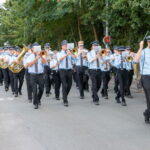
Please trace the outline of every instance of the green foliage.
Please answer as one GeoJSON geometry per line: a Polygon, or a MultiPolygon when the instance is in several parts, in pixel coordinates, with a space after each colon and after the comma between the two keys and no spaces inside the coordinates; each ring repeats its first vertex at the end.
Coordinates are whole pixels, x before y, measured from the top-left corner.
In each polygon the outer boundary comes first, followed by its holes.
{"type": "Polygon", "coordinates": [[[59,47],[61,40],[66,39],[72,42],[76,42],[81,39],[83,39],[89,48],[91,41],[97,38],[102,42],[102,40],[105,34],[105,26],[106,18],[108,18],[109,24],[109,33],[112,38],[112,45],[131,45],[135,49],[137,48],[137,44],[143,37],[146,31],[150,29],[150,1],[144,0],[108,0],[109,4],[108,10],[106,9],[105,4],[105,0],[8,0],[5,5],[5,9],[0,8],[0,45],[7,41],[14,45],[28,44],[36,41],[43,44],[49,41],[54,49],[59,47]]]}

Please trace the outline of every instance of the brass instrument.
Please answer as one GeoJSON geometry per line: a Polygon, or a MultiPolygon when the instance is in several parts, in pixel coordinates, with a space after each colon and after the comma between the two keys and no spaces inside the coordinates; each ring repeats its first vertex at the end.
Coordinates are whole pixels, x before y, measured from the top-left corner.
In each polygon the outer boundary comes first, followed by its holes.
{"type": "Polygon", "coordinates": [[[107,53],[106,49],[102,49],[99,53],[100,56],[105,56],[107,53]]]}
{"type": "Polygon", "coordinates": [[[6,63],[4,60],[4,57],[0,62],[0,68],[4,69],[8,68],[9,65],[7,61],[6,63]]]}
{"type": "Polygon", "coordinates": [[[46,56],[47,54],[48,53],[44,50],[42,50],[39,55],[42,56],[46,56]]]}
{"type": "Polygon", "coordinates": [[[78,48],[77,47],[71,50],[69,51],[74,55],[78,52],[78,48]]]}
{"type": "Polygon", "coordinates": [[[133,57],[131,56],[127,56],[126,59],[127,62],[132,62],[133,61],[133,57]]]}
{"type": "Polygon", "coordinates": [[[10,70],[14,73],[19,73],[24,67],[23,62],[23,58],[25,54],[28,50],[28,48],[24,47],[22,51],[18,56],[16,60],[17,61],[20,63],[14,63],[10,65],[9,65],[8,69],[9,67],[9,71],[10,70]]]}

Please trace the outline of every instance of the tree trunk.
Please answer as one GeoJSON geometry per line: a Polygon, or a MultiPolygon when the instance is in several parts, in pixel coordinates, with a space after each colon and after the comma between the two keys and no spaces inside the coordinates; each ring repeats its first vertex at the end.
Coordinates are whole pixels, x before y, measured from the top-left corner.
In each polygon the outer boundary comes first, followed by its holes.
{"type": "Polygon", "coordinates": [[[94,35],[95,40],[99,40],[98,39],[96,28],[94,24],[92,24],[92,27],[94,35]]]}
{"type": "Polygon", "coordinates": [[[78,23],[78,29],[79,39],[82,40],[83,40],[82,33],[81,32],[80,21],[80,17],[78,15],[77,19],[78,23]]]}

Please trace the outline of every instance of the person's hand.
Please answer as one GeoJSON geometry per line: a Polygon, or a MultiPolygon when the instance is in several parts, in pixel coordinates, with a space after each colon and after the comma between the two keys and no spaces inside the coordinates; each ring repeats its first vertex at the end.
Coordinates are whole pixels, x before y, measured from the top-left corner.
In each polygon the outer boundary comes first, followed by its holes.
{"type": "Polygon", "coordinates": [[[144,41],[141,41],[140,44],[140,49],[143,49],[144,47],[144,41]]]}
{"type": "Polygon", "coordinates": [[[71,54],[72,53],[68,50],[67,52],[67,56],[71,54]]]}

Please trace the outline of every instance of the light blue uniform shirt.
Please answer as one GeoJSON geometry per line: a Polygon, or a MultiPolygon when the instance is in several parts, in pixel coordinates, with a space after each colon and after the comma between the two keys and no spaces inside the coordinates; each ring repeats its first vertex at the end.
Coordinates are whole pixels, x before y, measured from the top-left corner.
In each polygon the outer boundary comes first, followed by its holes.
{"type": "MultiPolygon", "coordinates": [[[[35,65],[34,63],[31,67],[28,67],[28,72],[32,74],[39,74],[44,73],[44,66],[40,57],[37,62],[38,64],[38,72],[36,72],[35,65]]],[[[27,58],[26,63],[29,63],[33,61],[34,59],[35,61],[36,56],[32,53],[33,54],[29,54],[31,55],[27,58]]]]}
{"type": "Polygon", "coordinates": [[[27,61],[28,57],[32,54],[31,52],[27,52],[24,56],[23,61],[23,62],[24,67],[27,63],[27,61]]]}
{"type": "Polygon", "coordinates": [[[95,50],[90,50],[92,51],[88,52],[87,57],[88,61],[88,65],[89,69],[100,69],[100,60],[98,57],[99,63],[99,68],[97,65],[97,60],[93,61],[92,60],[96,57],[96,53],[95,50]]]}
{"type": "MultiPolygon", "coordinates": [[[[121,55],[115,55],[114,57],[115,57],[115,60],[112,61],[113,66],[116,67],[117,69],[122,69],[121,67],[121,55]]],[[[126,62],[123,62],[123,69],[126,69],[126,62]]],[[[123,56],[122,56],[123,57],[123,56]]],[[[123,59],[124,59],[124,58],[123,59]]]]}
{"type": "Polygon", "coordinates": [[[106,71],[110,71],[111,67],[109,61],[110,63],[110,56],[104,56],[100,61],[100,67],[101,71],[105,71],[104,72],[106,71]]]}
{"type": "Polygon", "coordinates": [[[150,75],[150,48],[145,48],[142,52],[142,54],[140,58],[140,70],[142,75],[150,75]]]}
{"type": "Polygon", "coordinates": [[[71,56],[73,55],[66,56],[68,57],[68,68],[66,68],[66,58],[64,58],[61,62],[60,59],[61,58],[66,55],[66,52],[63,50],[61,50],[58,54],[57,52],[57,57],[59,64],[59,69],[67,69],[68,70],[73,68],[72,64],[73,64],[75,59],[71,56]]]}
{"type": "Polygon", "coordinates": [[[50,62],[50,66],[49,67],[53,70],[58,70],[58,65],[54,68],[51,67],[55,65],[58,63],[57,59],[51,59],[50,62]]]}
{"type": "MultiPolygon", "coordinates": [[[[76,66],[81,66],[81,56],[77,56],[79,57],[76,57],[76,63],[75,61],[76,66]]],[[[87,59],[86,58],[82,58],[83,62],[83,66],[87,67],[88,65],[87,59]]],[[[78,53],[80,53],[80,49],[78,49],[78,53]]],[[[89,52],[85,50],[84,50],[82,51],[89,52]]]]}

